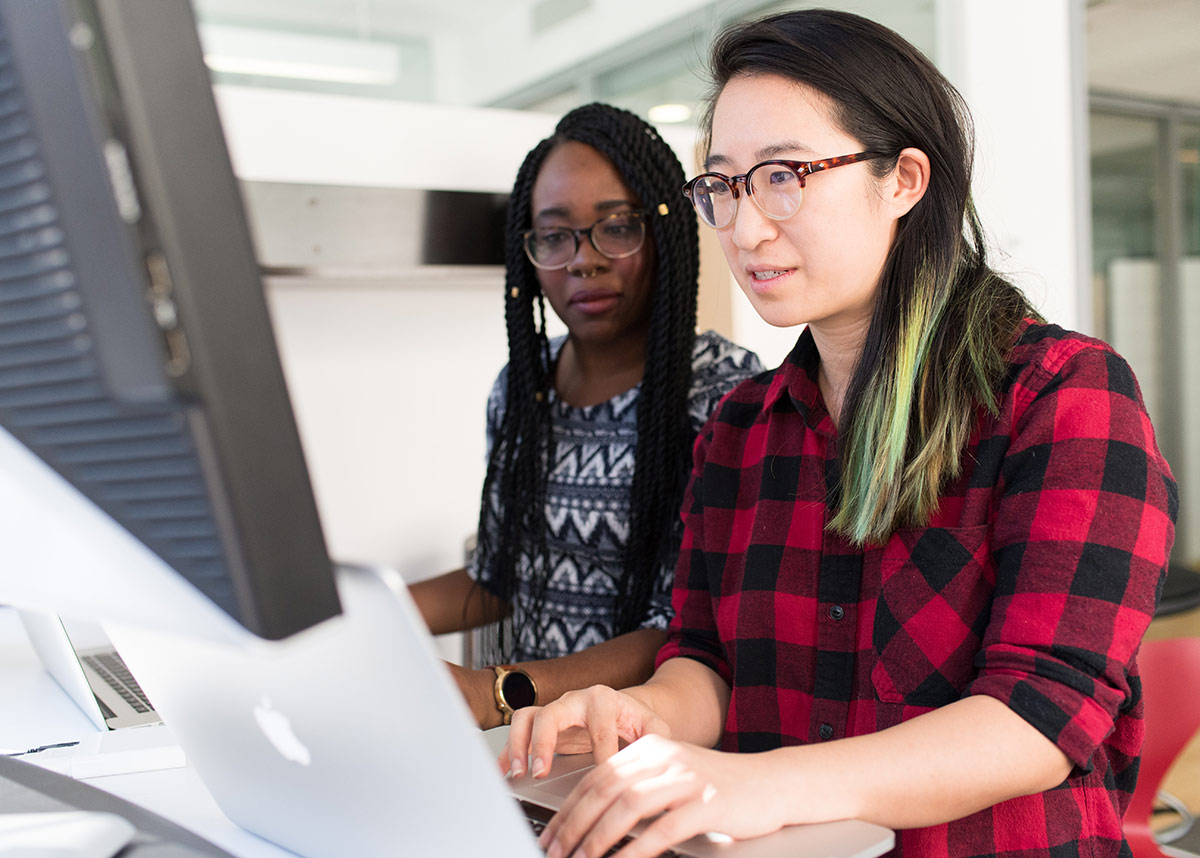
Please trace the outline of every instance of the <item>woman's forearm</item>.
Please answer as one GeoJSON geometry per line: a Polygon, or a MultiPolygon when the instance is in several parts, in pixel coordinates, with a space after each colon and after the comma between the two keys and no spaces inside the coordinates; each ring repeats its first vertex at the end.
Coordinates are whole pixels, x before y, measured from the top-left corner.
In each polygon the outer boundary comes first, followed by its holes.
{"type": "Polygon", "coordinates": [[[698,661],[681,657],[667,660],[644,685],[628,689],[628,693],[650,708],[669,725],[672,738],[706,747],[714,747],[721,738],[730,696],[730,688],[719,675],[698,661]]]}
{"type": "Polygon", "coordinates": [[[409,592],[432,634],[436,635],[471,629],[496,621],[508,615],[511,609],[507,603],[476,584],[464,567],[410,585],[409,592]]]}
{"type": "Polygon", "coordinates": [[[893,828],[924,827],[958,819],[1008,799],[1051,789],[1066,778],[1073,766],[1061,750],[1017,714],[993,697],[974,695],[880,732],[821,744],[786,748],[769,752],[778,800],[790,802],[784,813],[790,822],[815,822],[855,817],[893,828]]]}

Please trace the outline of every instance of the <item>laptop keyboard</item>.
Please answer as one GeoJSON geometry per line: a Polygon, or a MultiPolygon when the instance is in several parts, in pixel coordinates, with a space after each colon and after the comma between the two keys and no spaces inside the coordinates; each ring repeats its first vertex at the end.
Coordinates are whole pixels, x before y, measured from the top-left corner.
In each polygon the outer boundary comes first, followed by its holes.
{"type": "MultiPolygon", "coordinates": [[[[535,835],[540,836],[546,825],[553,816],[553,811],[535,804],[518,799],[519,804],[526,819],[529,823],[535,835]]],[[[632,838],[625,837],[605,853],[604,858],[615,855],[618,851],[630,842],[632,838]]],[[[661,852],[658,858],[688,858],[683,855],[672,850],[661,852]]]]}
{"type": "Polygon", "coordinates": [[[147,713],[153,710],[151,703],[134,678],[119,655],[114,652],[83,656],[81,660],[91,668],[138,713],[147,713]]]}

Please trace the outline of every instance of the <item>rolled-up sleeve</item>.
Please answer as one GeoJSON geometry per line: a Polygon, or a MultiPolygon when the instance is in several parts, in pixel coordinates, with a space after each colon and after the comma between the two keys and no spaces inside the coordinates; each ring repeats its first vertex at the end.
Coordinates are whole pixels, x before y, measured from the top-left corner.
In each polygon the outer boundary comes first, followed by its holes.
{"type": "Polygon", "coordinates": [[[1043,361],[1026,367],[1010,390],[1013,432],[996,495],[992,548],[996,574],[994,601],[969,692],[997,697],[1051,740],[1080,768],[1088,771],[1093,753],[1113,730],[1117,717],[1134,703],[1135,654],[1153,613],[1173,540],[1178,494],[1170,469],[1158,450],[1151,425],[1130,367],[1117,355],[1094,341],[1070,340],[1047,352],[1043,361]]]}

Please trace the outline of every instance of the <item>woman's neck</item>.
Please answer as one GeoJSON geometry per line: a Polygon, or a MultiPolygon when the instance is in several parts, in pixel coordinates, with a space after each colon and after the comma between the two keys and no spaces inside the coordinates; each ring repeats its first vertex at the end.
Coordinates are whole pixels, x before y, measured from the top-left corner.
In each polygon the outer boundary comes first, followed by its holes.
{"type": "Polygon", "coordinates": [[[645,353],[645,337],[641,336],[601,345],[585,343],[569,337],[558,354],[555,375],[555,389],[560,399],[574,407],[583,407],[602,403],[640,383],[644,373],[645,353]]]}
{"type": "Polygon", "coordinates": [[[870,318],[838,328],[828,328],[809,325],[820,356],[818,384],[828,412],[835,425],[838,423],[848,390],[863,349],[865,338],[870,322],[870,318]]]}

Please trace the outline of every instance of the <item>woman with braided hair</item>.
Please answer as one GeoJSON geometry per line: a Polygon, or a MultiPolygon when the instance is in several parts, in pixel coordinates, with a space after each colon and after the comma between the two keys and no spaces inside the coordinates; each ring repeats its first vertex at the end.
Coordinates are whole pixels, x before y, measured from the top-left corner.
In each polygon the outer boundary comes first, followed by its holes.
{"type": "Polygon", "coordinates": [[[670,618],[670,589],[681,531],[679,506],[689,470],[692,443],[722,394],[762,368],[756,356],[711,332],[695,334],[699,243],[694,210],[677,192],[685,176],[677,157],[654,129],[629,111],[593,103],[564,115],[553,134],[530,151],[517,175],[507,214],[505,295],[509,358],[488,399],[489,462],[483,491],[477,547],[471,566],[413,585],[412,596],[435,635],[499,621],[495,648],[504,666],[473,670],[450,666],[477,720],[484,728],[508,722],[514,708],[553,700],[566,691],[599,683],[621,688],[647,679],[670,618]],[[569,331],[551,340],[546,334],[546,301],[569,331]]]}

